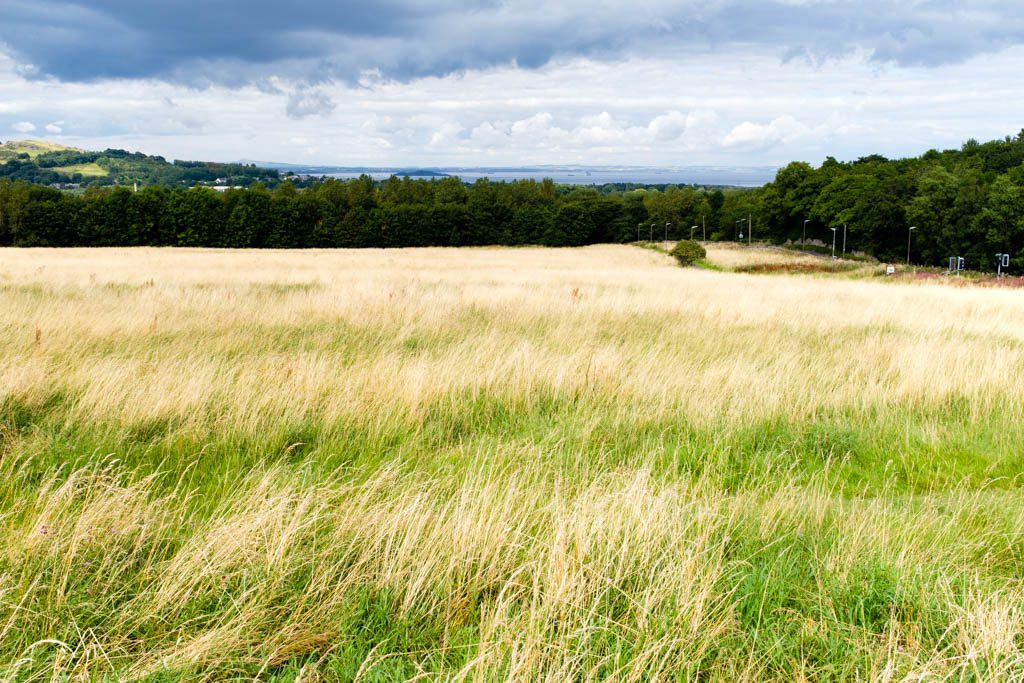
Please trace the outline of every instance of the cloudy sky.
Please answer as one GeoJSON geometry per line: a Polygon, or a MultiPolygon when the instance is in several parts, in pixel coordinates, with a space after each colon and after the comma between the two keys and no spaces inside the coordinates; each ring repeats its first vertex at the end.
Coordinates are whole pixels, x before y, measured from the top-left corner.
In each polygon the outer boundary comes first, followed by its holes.
{"type": "Polygon", "coordinates": [[[844,160],[878,152],[894,158],[1017,133],[1024,125],[1024,6],[1017,0],[365,0],[361,2],[269,0],[0,0],[0,140],[37,137],[88,148],[120,147],[175,158],[218,160],[249,159],[347,165],[428,165],[619,164],[657,166],[714,165],[759,166],[804,160],[819,164],[828,154],[844,160]]]}

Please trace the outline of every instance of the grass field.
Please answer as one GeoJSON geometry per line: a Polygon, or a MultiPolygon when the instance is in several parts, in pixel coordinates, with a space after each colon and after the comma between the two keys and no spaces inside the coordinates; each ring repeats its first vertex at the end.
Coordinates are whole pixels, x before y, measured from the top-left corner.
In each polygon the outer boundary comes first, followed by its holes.
{"type": "Polygon", "coordinates": [[[852,261],[843,261],[833,262],[830,258],[773,246],[759,245],[750,247],[733,243],[722,243],[706,242],[705,247],[708,252],[708,261],[722,269],[744,272],[769,271],[776,267],[791,268],[798,272],[802,269],[811,270],[833,270],[852,267],[856,268],[865,266],[865,264],[852,261]]]}
{"type": "Polygon", "coordinates": [[[92,163],[57,167],[51,169],[56,172],[71,176],[75,174],[80,174],[84,177],[104,177],[109,175],[109,171],[93,161],[92,163]]]}
{"type": "Polygon", "coordinates": [[[1019,473],[1024,465],[1024,308],[1016,291],[898,284],[821,275],[760,275],[679,268],[664,254],[621,245],[577,249],[436,249],[380,251],[0,250],[0,578],[0,680],[388,680],[1024,681],[1024,511],[1019,473]]]}

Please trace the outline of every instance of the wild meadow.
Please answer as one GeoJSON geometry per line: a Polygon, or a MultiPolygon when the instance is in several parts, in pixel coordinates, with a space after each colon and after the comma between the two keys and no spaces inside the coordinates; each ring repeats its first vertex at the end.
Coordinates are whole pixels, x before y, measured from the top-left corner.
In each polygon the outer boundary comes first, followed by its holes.
{"type": "MultiPolygon", "coordinates": [[[[679,267],[665,254],[626,245],[579,248],[238,251],[166,249],[0,250],[0,681],[380,681],[417,680],[516,681],[1024,681],[1024,304],[1015,290],[945,287],[830,274],[751,274],[679,267]]],[[[709,250],[708,261],[738,271],[743,257],[709,250]]]]}

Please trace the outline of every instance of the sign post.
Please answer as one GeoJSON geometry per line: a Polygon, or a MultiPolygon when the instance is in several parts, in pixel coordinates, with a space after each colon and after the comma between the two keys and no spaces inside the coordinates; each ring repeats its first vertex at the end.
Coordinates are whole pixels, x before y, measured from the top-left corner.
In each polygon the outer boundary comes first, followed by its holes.
{"type": "Polygon", "coordinates": [[[1009,266],[1009,254],[1001,253],[996,254],[997,268],[997,277],[1002,278],[1002,269],[1009,266]]]}

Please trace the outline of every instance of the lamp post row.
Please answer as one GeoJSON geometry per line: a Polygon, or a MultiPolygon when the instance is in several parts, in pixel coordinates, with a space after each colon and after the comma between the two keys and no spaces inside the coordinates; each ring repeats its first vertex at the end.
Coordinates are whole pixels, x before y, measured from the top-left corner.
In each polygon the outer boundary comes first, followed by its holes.
{"type": "MultiPolygon", "coordinates": [[[[672,224],[671,222],[666,222],[664,230],[664,241],[668,241],[668,233],[669,229],[672,224]]],[[[653,242],[653,235],[656,224],[651,222],[650,226],[649,237],[649,241],[653,242]]],[[[637,240],[639,243],[640,239],[641,230],[644,224],[645,223],[641,222],[637,224],[637,240]]]]}
{"type": "MultiPolygon", "coordinates": [[[[917,229],[917,226],[910,226],[908,229],[908,242],[906,264],[910,265],[912,232],[917,229]]],[[[847,224],[843,223],[843,231],[842,254],[845,258],[846,251],[847,235],[847,224]]],[[[832,254],[832,258],[835,259],[837,228],[829,228],[833,233],[832,254]]],[[[801,241],[801,249],[805,249],[806,233],[806,227],[810,219],[803,220],[803,235],[801,241]]]]}
{"type": "MultiPolygon", "coordinates": [[[[737,239],[741,240],[743,235],[739,235],[738,226],[745,221],[748,225],[748,243],[752,243],[752,216],[747,218],[734,221],[737,228],[737,239]]],[[[909,226],[906,263],[910,266],[913,230],[918,230],[918,226],[909,226]]],[[[702,214],[702,225],[691,225],[690,230],[690,237],[691,241],[698,226],[702,228],[702,239],[706,242],[706,223],[702,214]]],[[[843,223],[842,255],[844,259],[847,249],[847,224],[843,223]]],[[[801,250],[805,250],[806,236],[806,228],[811,219],[804,219],[803,224],[803,229],[801,241],[801,250]]],[[[836,258],[836,245],[838,228],[829,228],[833,232],[832,251],[832,259],[836,258]]],[[[668,231],[673,224],[666,221],[664,229],[664,241],[668,242],[668,231]]],[[[656,223],[650,223],[649,239],[653,242],[653,233],[656,223]]],[[[640,232],[644,222],[637,223],[637,241],[640,241],[640,232]]],[[[1004,254],[997,255],[1001,262],[1004,254]]],[[[1000,262],[1000,266],[1004,265],[1000,262]]]]}

